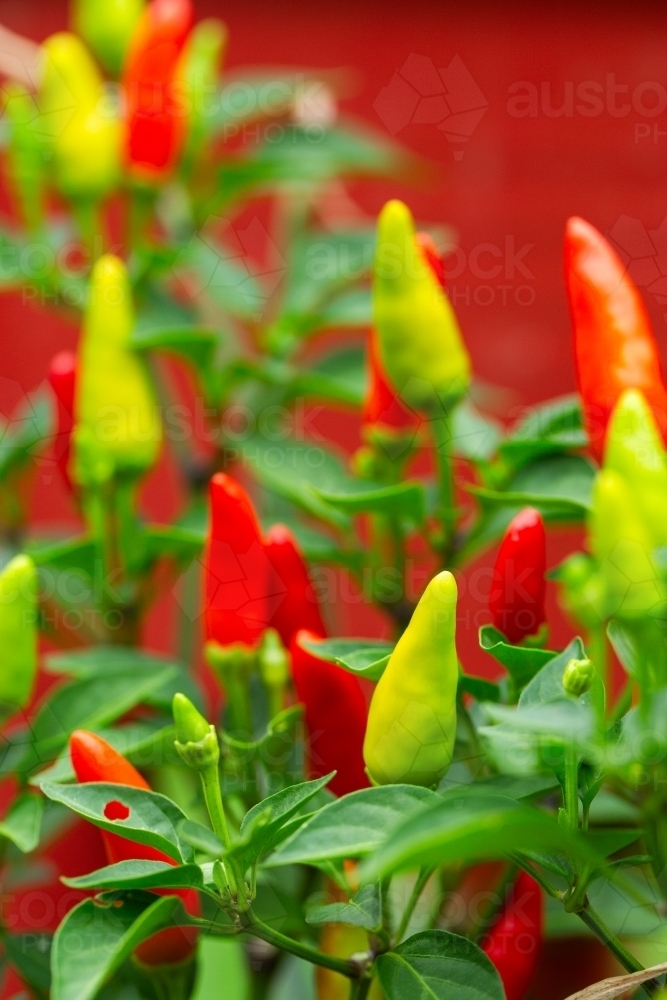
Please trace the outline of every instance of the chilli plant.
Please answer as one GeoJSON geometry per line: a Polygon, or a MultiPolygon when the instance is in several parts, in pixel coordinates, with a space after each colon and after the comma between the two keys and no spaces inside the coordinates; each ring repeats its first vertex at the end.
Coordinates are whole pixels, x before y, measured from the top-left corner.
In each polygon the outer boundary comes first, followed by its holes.
{"type": "Polygon", "coordinates": [[[34,72],[3,87],[5,164],[19,219],[2,225],[2,286],[52,306],[81,324],[77,352],[57,354],[44,382],[3,425],[0,464],[2,563],[0,578],[0,702],[4,723],[2,770],[12,799],[0,828],[3,875],[14,886],[39,877],[38,858],[58,830],[81,837],[85,822],[100,828],[107,866],[64,881],[77,900],[52,937],[0,929],[2,956],[38,1000],[186,999],[521,1000],[529,995],[544,934],[580,932],[599,939],[626,974],[586,990],[589,999],[661,991],[667,913],[667,394],[646,308],[606,239],[581,218],[566,224],[565,259],[580,394],[550,400],[508,427],[488,415],[446,289],[439,228],[418,232],[406,204],[390,200],[371,227],[345,187],[350,178],[419,176],[419,164],[395,146],[338,117],[336,75],[256,72],[219,80],[227,29],[214,18],[193,25],[190,0],[77,0],[71,13],[75,31],[55,34],[42,45],[34,72]],[[473,558],[499,542],[480,642],[495,681],[470,674],[457,656],[457,575],[473,558]],[[57,464],[81,520],[76,537],[36,537],[26,518],[35,469],[57,464]],[[140,512],[140,487],[166,451],[180,478],[182,513],[172,524],[150,524],[140,512]],[[311,403],[361,410],[361,440],[350,461],[318,429],[311,403]],[[386,640],[338,636],[337,597],[344,592],[384,614],[386,640]],[[142,628],[155,601],[171,593],[176,646],[170,659],[142,647],[142,628]],[[545,525],[583,525],[585,548],[546,572],[545,525]],[[547,575],[580,635],[552,650],[544,611],[547,575]],[[34,699],[40,634],[47,641],[40,692],[34,699]]]}

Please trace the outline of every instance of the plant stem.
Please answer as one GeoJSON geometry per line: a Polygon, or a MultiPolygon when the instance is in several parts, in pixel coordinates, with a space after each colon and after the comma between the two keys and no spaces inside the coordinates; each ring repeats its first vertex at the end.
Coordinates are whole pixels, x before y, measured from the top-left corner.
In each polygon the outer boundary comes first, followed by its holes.
{"type": "MultiPolygon", "coordinates": [[[[609,697],[609,663],[607,639],[605,626],[602,622],[598,627],[592,629],[588,635],[590,651],[590,657],[595,667],[607,697],[609,697]]],[[[599,718],[603,718],[604,712],[603,710],[599,712],[599,718]]]]}
{"type": "MultiPolygon", "coordinates": [[[[214,831],[224,845],[226,852],[231,850],[232,844],[223,804],[217,766],[212,764],[200,771],[201,778],[206,804],[214,831]]],[[[244,874],[230,858],[220,860],[231,890],[236,893],[241,912],[245,912],[248,907],[244,874]]]]}
{"type": "Polygon", "coordinates": [[[439,505],[438,514],[442,527],[444,536],[443,549],[444,555],[448,552],[452,544],[455,525],[454,486],[451,452],[451,446],[452,436],[449,415],[441,412],[430,422],[435,443],[439,492],[439,505]]]}
{"type": "Polygon", "coordinates": [[[312,946],[292,939],[265,924],[250,911],[248,915],[250,919],[244,930],[279,948],[315,964],[339,973],[351,979],[356,979],[359,973],[349,961],[325,954],[312,946]]]}
{"type": "Polygon", "coordinates": [[[426,885],[432,874],[433,870],[430,866],[421,869],[416,880],[404,911],[399,925],[394,938],[396,944],[400,943],[405,934],[416,906],[426,885]]]}
{"type": "Polygon", "coordinates": [[[523,856],[511,852],[507,855],[518,867],[529,873],[545,892],[551,897],[561,902],[564,894],[561,890],[557,889],[545,878],[540,870],[527,862],[523,856]]]}
{"type": "Polygon", "coordinates": [[[565,776],[564,805],[568,818],[568,825],[571,830],[577,830],[579,825],[579,806],[578,783],[578,760],[576,751],[573,747],[567,746],[565,753],[565,776]]]}
{"type": "Polygon", "coordinates": [[[350,1000],[366,1000],[372,984],[370,977],[351,982],[350,993],[350,1000]]]}
{"type": "Polygon", "coordinates": [[[214,831],[223,843],[226,850],[230,850],[232,845],[222,799],[217,768],[214,764],[202,769],[200,773],[207,807],[214,831]]]}
{"type": "MultiPolygon", "coordinates": [[[[578,915],[582,920],[593,932],[598,938],[612,953],[628,973],[643,971],[644,968],[624,946],[616,936],[610,930],[596,911],[595,911],[586,900],[584,907],[578,911],[578,915]]],[[[651,996],[660,989],[659,983],[653,979],[643,984],[644,990],[651,996]]]]}

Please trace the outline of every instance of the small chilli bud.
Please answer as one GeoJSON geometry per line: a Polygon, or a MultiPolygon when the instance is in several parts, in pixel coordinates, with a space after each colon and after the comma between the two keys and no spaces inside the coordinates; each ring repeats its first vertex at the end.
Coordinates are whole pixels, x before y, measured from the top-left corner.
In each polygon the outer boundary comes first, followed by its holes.
{"type": "Polygon", "coordinates": [[[265,631],[260,647],[258,659],[260,672],[263,681],[269,687],[284,687],[290,677],[289,656],[276,629],[270,628],[265,631]]]}
{"type": "Polygon", "coordinates": [[[567,664],[563,676],[563,686],[567,694],[578,697],[590,689],[595,671],[594,665],[590,659],[576,659],[572,658],[567,664]]]}
{"type": "Polygon", "coordinates": [[[209,723],[186,696],[177,692],[173,699],[173,713],[176,731],[175,748],[188,766],[199,769],[217,765],[220,753],[217,735],[214,726],[209,723]]]}

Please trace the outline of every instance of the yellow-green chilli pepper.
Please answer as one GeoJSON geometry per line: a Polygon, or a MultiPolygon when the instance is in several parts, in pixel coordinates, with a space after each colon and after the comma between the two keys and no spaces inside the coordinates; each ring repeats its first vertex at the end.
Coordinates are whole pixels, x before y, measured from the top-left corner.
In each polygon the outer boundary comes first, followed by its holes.
{"type": "Polygon", "coordinates": [[[652,559],[652,545],[649,532],[638,511],[635,499],[625,478],[615,470],[603,469],[598,475],[594,486],[593,507],[589,520],[589,543],[605,585],[605,608],[607,617],[614,616],[624,619],[635,619],[660,610],[665,601],[665,589],[652,559]]]}
{"type": "Polygon", "coordinates": [[[32,559],[26,555],[19,555],[10,561],[0,574],[0,715],[6,715],[27,705],[31,697],[37,666],[37,573],[32,559]]]}
{"type": "Polygon", "coordinates": [[[55,185],[69,199],[100,200],[112,192],[120,180],[124,128],[112,103],[107,96],[103,80],[89,52],[79,38],[65,31],[50,37],[44,44],[46,59],[40,99],[43,126],[53,152],[55,185]]]}
{"type": "Polygon", "coordinates": [[[433,787],[446,773],[452,760],[457,720],[456,703],[458,664],[455,642],[457,593],[456,581],[449,571],[443,571],[430,581],[415,610],[408,626],[396,646],[372,697],[364,745],[364,758],[369,776],[375,784],[404,783],[433,787]]]}
{"type": "Polygon", "coordinates": [[[143,360],[130,348],[131,333],[135,324],[135,314],[130,285],[125,265],[117,256],[105,255],[96,262],[92,272],[89,302],[86,310],[79,350],[75,404],[75,446],[74,479],[84,486],[103,481],[115,473],[137,475],[150,468],[158,457],[162,432],[156,400],[143,360]]]}
{"type": "Polygon", "coordinates": [[[638,512],[650,535],[652,547],[657,548],[667,543],[667,457],[655,419],[643,393],[636,389],[628,389],[623,392],[614,409],[607,430],[604,460],[604,468],[614,470],[623,475],[631,491],[638,512]]]}
{"type": "Polygon", "coordinates": [[[471,366],[451,304],[417,244],[413,219],[407,205],[393,199],[384,206],[378,219],[378,235],[373,277],[373,320],[379,339],[383,366],[404,402],[418,410],[432,412],[451,408],[465,393],[470,383],[471,366]]]}
{"type": "Polygon", "coordinates": [[[71,14],[71,21],[76,31],[85,41],[106,71],[114,77],[120,76],[128,47],[136,29],[144,8],[144,0],[73,0],[71,14]]]}

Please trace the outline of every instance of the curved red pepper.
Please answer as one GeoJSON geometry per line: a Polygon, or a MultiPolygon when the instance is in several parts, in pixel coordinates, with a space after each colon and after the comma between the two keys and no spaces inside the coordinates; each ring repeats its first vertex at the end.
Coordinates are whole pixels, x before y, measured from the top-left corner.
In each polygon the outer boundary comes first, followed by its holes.
{"type": "Polygon", "coordinates": [[[57,401],[57,432],[54,444],[54,455],[61,474],[65,483],[69,490],[73,489],[68,469],[71,450],[71,434],[74,423],[74,404],[76,377],[76,356],[74,352],[64,351],[59,353],[52,359],[48,374],[48,379],[57,401]]]}
{"type": "Polygon", "coordinates": [[[266,532],[265,551],[272,568],[269,603],[272,609],[269,625],[278,631],[285,646],[289,646],[295,633],[301,628],[323,637],[326,633],[317,596],[313,588],[305,561],[289,528],[281,524],[275,524],[266,532]]]}
{"type": "Polygon", "coordinates": [[[375,331],[371,330],[369,341],[369,379],[368,388],[362,409],[362,425],[370,427],[382,427],[396,434],[416,431],[421,423],[421,417],[417,413],[410,410],[397,396],[382,366],[378,337],[375,331]]]}
{"type": "MultiPolygon", "coordinates": [[[[73,768],[79,783],[106,782],[149,790],[150,786],[136,769],[105,740],[92,732],[77,729],[70,737],[70,756],[73,768]]],[[[161,931],[138,946],[136,953],[140,960],[148,965],[156,965],[178,963],[188,958],[194,950],[196,935],[192,928],[172,927],[161,931]]],[[[147,845],[139,844],[105,830],[101,830],[108,864],[135,859],[161,861],[174,865],[174,861],[164,853],[147,845]]],[[[194,915],[200,914],[199,896],[195,890],[154,890],[158,895],[180,895],[187,910],[194,915]]],[[[122,818],[122,812],[127,810],[121,803],[111,801],[104,812],[111,818],[122,818]]]]}
{"type": "Polygon", "coordinates": [[[205,573],[205,617],[207,638],[223,645],[238,642],[248,645],[255,645],[268,625],[270,616],[268,598],[271,565],[265,551],[260,527],[252,502],[240,483],[224,473],[216,473],[210,483],[211,524],[204,557],[205,573]]]}
{"type": "Polygon", "coordinates": [[[129,49],[122,80],[127,103],[127,141],[126,158],[130,171],[136,178],[150,182],[162,179],[172,170],[184,144],[187,128],[187,117],[174,92],[178,65],[193,19],[191,0],[152,0],[145,10],[129,49]]]}
{"type": "Polygon", "coordinates": [[[302,646],[303,641],[319,637],[302,629],[294,637],[290,646],[293,678],[299,700],[305,707],[305,723],[309,735],[308,746],[309,772],[311,777],[320,777],[336,769],[337,773],[329,787],[338,796],[369,786],[369,781],[364,768],[363,747],[367,718],[367,704],[357,678],[333,664],[315,657],[302,646]]]}
{"type": "Polygon", "coordinates": [[[530,875],[521,871],[499,918],[490,931],[482,948],[495,966],[503,983],[507,1000],[523,1000],[532,980],[539,960],[542,938],[543,915],[540,887],[530,875]]]}
{"type": "Polygon", "coordinates": [[[489,604],[493,625],[507,636],[510,643],[516,645],[526,636],[535,634],[545,620],[545,608],[546,537],[543,521],[538,511],[532,508],[525,508],[510,522],[500,547],[494,567],[489,604]]]}
{"type": "Polygon", "coordinates": [[[622,262],[610,245],[596,229],[581,218],[574,217],[568,220],[565,237],[565,270],[570,309],[573,324],[575,356],[578,381],[583,403],[585,423],[594,456],[602,462],[605,434],[612,411],[623,390],[630,387],[640,389],[651,406],[663,437],[667,443],[667,397],[659,354],[646,309],[639,293],[622,262]]]}

